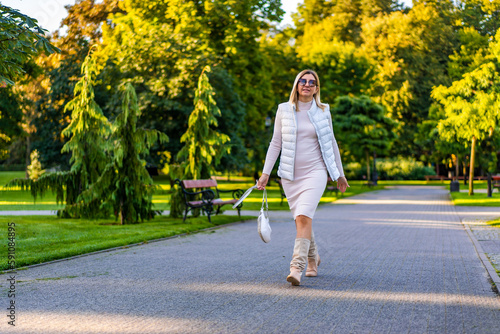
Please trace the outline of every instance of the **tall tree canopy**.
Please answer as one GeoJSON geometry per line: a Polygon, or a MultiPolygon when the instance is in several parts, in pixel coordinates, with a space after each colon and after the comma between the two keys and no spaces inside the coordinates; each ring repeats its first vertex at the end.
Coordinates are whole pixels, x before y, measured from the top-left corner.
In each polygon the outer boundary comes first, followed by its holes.
{"type": "Polygon", "coordinates": [[[495,129],[498,125],[500,120],[500,93],[498,89],[500,82],[500,31],[490,47],[489,61],[471,72],[464,74],[463,78],[453,82],[450,87],[440,86],[433,90],[432,96],[443,105],[447,117],[439,123],[440,134],[449,141],[460,140],[467,146],[467,142],[471,142],[469,195],[473,195],[473,179],[474,175],[476,142],[484,140],[488,136],[492,136],[495,129]]]}

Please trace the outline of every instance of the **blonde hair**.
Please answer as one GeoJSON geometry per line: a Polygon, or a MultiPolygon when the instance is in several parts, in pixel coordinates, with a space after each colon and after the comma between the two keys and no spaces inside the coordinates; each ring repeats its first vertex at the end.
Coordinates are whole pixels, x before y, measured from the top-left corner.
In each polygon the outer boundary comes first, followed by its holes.
{"type": "Polygon", "coordinates": [[[315,78],[317,85],[317,91],[313,96],[313,97],[316,102],[317,106],[323,110],[324,111],[326,107],[326,105],[321,102],[320,99],[320,82],[318,74],[314,71],[310,69],[307,69],[302,71],[296,76],[295,80],[289,99],[289,103],[296,106],[297,105],[298,97],[298,92],[297,88],[299,79],[306,74],[312,74],[315,78]]]}

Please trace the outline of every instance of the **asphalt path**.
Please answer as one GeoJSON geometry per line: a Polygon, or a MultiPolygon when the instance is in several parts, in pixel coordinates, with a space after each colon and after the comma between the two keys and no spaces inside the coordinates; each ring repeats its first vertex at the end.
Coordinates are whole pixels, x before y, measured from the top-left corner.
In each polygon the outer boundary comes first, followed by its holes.
{"type": "Polygon", "coordinates": [[[322,261],[317,278],[304,277],[301,286],[293,287],[286,281],[295,235],[295,228],[289,212],[271,212],[272,242],[265,245],[257,235],[256,220],[200,233],[20,270],[16,274],[16,327],[8,325],[9,289],[9,274],[0,275],[4,315],[0,325],[1,333],[222,333],[500,333],[500,299],[492,284],[492,272],[486,268],[481,243],[476,237],[476,224],[487,218],[500,216],[500,208],[455,208],[445,188],[400,186],[344,199],[330,205],[323,205],[317,210],[313,224],[322,261]]]}

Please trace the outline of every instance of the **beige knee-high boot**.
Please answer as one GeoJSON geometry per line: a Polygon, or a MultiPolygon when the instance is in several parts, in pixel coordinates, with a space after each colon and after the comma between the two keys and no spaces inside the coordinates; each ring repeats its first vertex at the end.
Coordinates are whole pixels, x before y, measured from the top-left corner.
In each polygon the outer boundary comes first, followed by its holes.
{"type": "Polygon", "coordinates": [[[311,241],[309,239],[301,238],[296,238],[295,241],[294,250],[292,260],[290,264],[290,275],[287,276],[287,281],[295,285],[300,285],[300,281],[301,279],[302,273],[306,266],[306,263],[311,241]]]}
{"type": "Polygon", "coordinates": [[[306,272],[306,276],[309,277],[316,277],[317,275],[318,267],[321,261],[318,252],[318,247],[315,241],[314,234],[313,230],[311,234],[311,239],[310,246],[308,254],[308,263],[306,272]]]}

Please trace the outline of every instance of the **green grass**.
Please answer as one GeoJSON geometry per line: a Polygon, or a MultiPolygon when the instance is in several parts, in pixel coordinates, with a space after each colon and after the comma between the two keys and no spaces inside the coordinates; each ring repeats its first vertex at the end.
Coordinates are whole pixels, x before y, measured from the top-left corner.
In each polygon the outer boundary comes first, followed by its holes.
{"type": "Polygon", "coordinates": [[[496,190],[489,199],[486,193],[476,193],[472,196],[469,196],[467,192],[454,192],[450,193],[454,204],[458,206],[478,206],[493,207],[500,206],[500,195],[496,190]]]}
{"type": "Polygon", "coordinates": [[[500,218],[498,218],[487,222],[487,224],[492,225],[490,226],[500,227],[500,218]]]}
{"type": "MultiPolygon", "coordinates": [[[[32,197],[29,191],[13,190],[0,188],[0,211],[39,210],[57,210],[63,208],[64,205],[56,203],[55,195],[49,192],[46,195],[34,202],[32,197]]],[[[164,176],[154,177],[154,182],[161,188],[153,195],[153,202],[155,210],[169,210],[170,190],[170,184],[168,179],[164,176]]],[[[337,198],[335,193],[326,192],[320,202],[320,204],[331,203],[339,198],[352,196],[369,191],[383,189],[383,185],[371,188],[363,186],[364,181],[349,181],[351,187],[343,194],[339,194],[337,198]]],[[[224,190],[240,189],[245,190],[254,185],[252,177],[232,177],[229,182],[226,178],[218,177],[218,183],[219,189],[224,190]]],[[[286,198],[281,205],[281,198],[279,188],[276,182],[271,182],[267,188],[268,196],[268,202],[270,210],[289,210],[286,198]]],[[[254,190],[244,202],[243,207],[244,210],[260,210],[262,198],[262,192],[254,190]]],[[[11,179],[17,177],[24,177],[24,172],[0,172],[0,179],[6,183],[11,179]]],[[[231,193],[225,193],[222,198],[225,199],[231,199],[231,193]]],[[[233,210],[228,204],[221,209],[226,210],[233,210]]],[[[401,184],[396,182],[391,184],[401,184]]]]}
{"type": "Polygon", "coordinates": [[[174,219],[163,216],[157,217],[151,221],[139,224],[119,225],[112,219],[91,220],[83,219],[60,219],[53,216],[18,216],[6,217],[0,217],[0,224],[4,239],[1,246],[2,254],[0,258],[0,270],[8,270],[7,253],[7,239],[8,223],[15,222],[16,244],[15,256],[16,260],[16,267],[20,267],[78,255],[100,250],[143,242],[150,240],[198,231],[206,228],[254,218],[250,216],[242,216],[240,220],[237,216],[213,216],[211,225],[205,216],[188,219],[184,224],[181,219],[174,219]]]}

